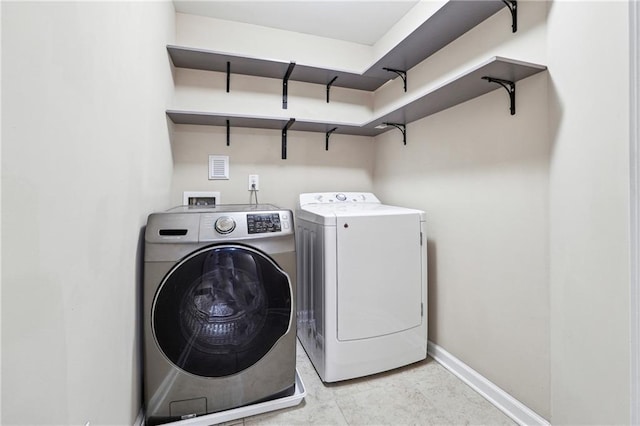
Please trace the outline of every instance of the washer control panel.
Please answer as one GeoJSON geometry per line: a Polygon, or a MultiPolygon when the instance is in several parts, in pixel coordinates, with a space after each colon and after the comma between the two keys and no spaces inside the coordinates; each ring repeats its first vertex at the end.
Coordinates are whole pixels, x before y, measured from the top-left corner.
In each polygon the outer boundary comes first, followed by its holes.
{"type": "Polygon", "coordinates": [[[287,210],[273,211],[237,212],[211,213],[204,213],[200,215],[199,241],[211,241],[229,239],[256,238],[272,237],[281,236],[287,234],[293,234],[292,217],[292,213],[287,210]]]}
{"type": "Polygon", "coordinates": [[[280,217],[280,213],[268,213],[264,214],[247,214],[247,228],[249,234],[254,234],[274,232],[279,232],[282,230],[280,217]]]}

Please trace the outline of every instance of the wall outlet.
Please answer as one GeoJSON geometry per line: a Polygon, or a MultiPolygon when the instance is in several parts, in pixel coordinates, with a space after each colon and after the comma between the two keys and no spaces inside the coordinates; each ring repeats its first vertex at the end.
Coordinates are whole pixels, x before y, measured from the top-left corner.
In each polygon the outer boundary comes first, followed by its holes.
{"type": "Polygon", "coordinates": [[[259,175],[255,174],[252,174],[248,175],[248,189],[249,191],[254,190],[259,190],[259,175]]]}

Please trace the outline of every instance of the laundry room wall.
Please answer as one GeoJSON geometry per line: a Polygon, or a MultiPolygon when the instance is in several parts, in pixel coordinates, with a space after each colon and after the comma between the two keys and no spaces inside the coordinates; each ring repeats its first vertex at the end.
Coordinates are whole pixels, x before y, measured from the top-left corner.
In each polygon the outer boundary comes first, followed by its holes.
{"type": "Polygon", "coordinates": [[[182,46],[210,49],[215,51],[233,53],[249,57],[266,58],[286,63],[291,61],[324,67],[331,67],[347,70],[360,68],[362,63],[368,62],[372,58],[372,53],[368,46],[355,43],[284,30],[184,13],[176,13],[176,43],[182,46]]]}
{"type": "MultiPolygon", "coordinates": [[[[295,210],[298,194],[305,192],[332,191],[371,191],[374,156],[373,138],[335,134],[330,136],[329,151],[325,150],[325,134],[290,130],[287,137],[287,160],[281,159],[281,131],[235,127],[231,119],[230,146],[226,146],[226,128],[217,126],[175,125],[171,136],[175,168],[170,201],[176,205],[182,204],[184,191],[220,191],[223,204],[249,203],[248,174],[258,174],[260,178],[258,201],[272,204],[295,210]],[[230,180],[208,180],[208,155],[229,155],[230,180]]],[[[233,115],[264,116],[338,122],[359,123],[370,118],[373,103],[373,93],[332,86],[331,103],[326,103],[326,86],[295,81],[289,81],[287,109],[282,108],[282,80],[235,74],[231,65],[230,92],[226,93],[226,73],[175,68],[175,90],[171,108],[233,115]]],[[[179,45],[278,59],[286,62],[291,60],[326,65],[325,61],[338,64],[340,69],[369,60],[370,52],[361,45],[320,37],[198,16],[176,13],[176,38],[179,45]]]]}
{"type": "MultiPolygon", "coordinates": [[[[323,135],[290,132],[290,160],[279,160],[279,131],[232,129],[231,147],[224,146],[224,129],[177,125],[172,144],[176,161],[171,201],[179,204],[182,190],[222,190],[222,202],[247,202],[246,174],[261,173],[260,200],[293,207],[297,192],[343,188],[362,190],[370,188],[386,203],[419,208],[427,211],[429,264],[429,338],[553,424],[625,424],[629,422],[628,271],[628,74],[629,64],[628,1],[607,2],[523,1],[518,2],[518,33],[511,34],[509,13],[505,8],[408,72],[409,93],[403,94],[400,78],[384,86],[365,105],[359,100],[350,105],[346,95],[340,104],[324,105],[320,88],[301,85],[291,109],[277,113],[279,80],[254,88],[250,79],[236,78],[235,87],[247,91],[212,102],[210,95],[222,83],[204,82],[201,72],[178,72],[175,102],[185,108],[191,102],[204,109],[257,114],[243,96],[254,97],[261,106],[281,116],[327,117],[351,120],[392,107],[404,97],[438,85],[496,55],[547,65],[548,71],[517,82],[516,116],[509,116],[507,94],[501,89],[408,125],[406,147],[395,128],[374,139],[343,137],[336,141],[336,150],[344,150],[338,157],[324,157],[323,135]],[[206,181],[206,155],[228,152],[231,158],[231,181],[206,181]],[[268,195],[261,169],[269,181],[285,177],[275,193],[268,195]]],[[[307,60],[318,40],[292,37],[289,45],[268,29],[253,39],[254,28],[225,25],[206,27],[206,19],[177,14],[178,38],[182,44],[242,52],[288,60],[299,59],[281,52],[304,48],[300,55],[307,60]],[[267,45],[274,55],[263,54],[267,45]],[[247,36],[224,38],[224,34],[247,36]]],[[[342,45],[353,67],[366,62],[368,53],[342,45]]],[[[321,56],[322,64],[341,63],[346,57],[321,56]]]]}
{"type": "MultiPolygon", "coordinates": [[[[428,214],[430,339],[447,350],[544,417],[550,418],[549,265],[549,157],[551,148],[548,130],[547,73],[542,73],[518,83],[517,116],[509,116],[508,95],[498,87],[492,93],[408,125],[406,148],[399,132],[393,129],[374,139],[333,135],[329,152],[324,151],[324,134],[289,132],[289,160],[280,160],[280,131],[231,128],[231,146],[226,147],[226,128],[177,125],[171,137],[175,161],[171,201],[180,205],[183,190],[220,190],[223,203],[248,202],[247,174],[261,174],[259,200],[293,208],[298,192],[334,190],[372,190],[386,203],[424,209],[428,214]],[[207,181],[207,156],[211,154],[230,155],[231,177],[230,181],[207,181]]],[[[280,109],[281,81],[231,75],[231,93],[225,93],[225,74],[177,69],[174,103],[179,109],[359,122],[375,111],[384,110],[424,89],[437,86],[496,55],[545,65],[547,56],[546,23],[548,8],[547,2],[519,2],[519,31],[512,35],[510,14],[505,8],[407,73],[409,93],[403,93],[400,78],[382,87],[374,95],[332,87],[332,102],[326,105],[323,86],[292,82],[288,110],[280,109]]],[[[326,40],[286,35],[270,30],[177,13],[177,41],[188,46],[288,60],[300,60],[282,52],[295,52],[307,60],[310,52],[322,51],[324,61],[331,64],[333,49],[321,47],[326,40]],[[242,37],[222,37],[226,34],[246,35],[242,37]]],[[[368,62],[365,54],[349,46],[342,46],[356,65],[368,62]]],[[[389,33],[402,35],[411,27],[411,13],[389,33]]],[[[428,16],[430,7],[438,8],[439,2],[422,2],[418,11],[428,16]]],[[[384,40],[374,48],[382,51],[390,40],[384,40]]]]}
{"type": "Polygon", "coordinates": [[[134,424],[141,407],[141,383],[139,318],[141,259],[141,231],[148,213],[169,207],[172,158],[165,109],[174,91],[170,65],[165,46],[174,40],[175,14],[172,2],[2,2],[2,289],[2,424],[134,424]]]}
{"type": "Polygon", "coordinates": [[[230,146],[226,146],[226,129],[222,127],[187,125],[176,125],[172,137],[174,164],[174,175],[171,196],[172,204],[182,205],[183,191],[220,191],[223,204],[245,204],[250,202],[248,187],[248,174],[258,174],[260,178],[258,196],[259,203],[270,203],[284,208],[295,209],[298,193],[340,190],[367,191],[372,190],[372,176],[374,160],[372,138],[346,135],[331,135],[329,151],[325,151],[325,137],[324,133],[289,132],[287,140],[288,150],[287,160],[281,160],[281,131],[240,128],[232,128],[230,146]],[[230,180],[208,180],[208,158],[209,154],[229,156],[230,180]]]}
{"type": "MultiPolygon", "coordinates": [[[[408,147],[399,147],[397,135],[390,131],[376,138],[374,190],[385,202],[421,208],[427,211],[429,257],[429,338],[554,424],[629,424],[629,258],[628,237],[629,187],[629,74],[629,2],[518,2],[519,32],[502,41],[490,28],[498,29],[503,10],[417,67],[409,79],[436,83],[447,78],[439,70],[462,63],[484,49],[490,55],[506,56],[548,65],[548,71],[517,83],[517,115],[508,117],[505,92],[501,89],[407,126],[408,147]]],[[[374,101],[375,108],[394,102],[391,86],[381,89],[374,101]]]]}
{"type": "MultiPolygon", "coordinates": [[[[510,116],[507,92],[500,87],[486,95],[409,124],[407,128],[407,145],[403,147],[400,133],[392,129],[376,138],[374,191],[386,203],[426,210],[429,266],[429,340],[452,354],[543,417],[550,419],[549,266],[549,142],[547,108],[547,71],[517,82],[516,115],[510,116]]],[[[409,93],[440,84],[495,55],[541,64],[546,64],[546,26],[547,4],[543,2],[518,2],[518,32],[512,34],[509,11],[505,8],[411,70],[408,76],[409,93]]],[[[393,104],[402,92],[401,82],[395,81],[375,94],[375,108],[381,109],[393,104]]]]}
{"type": "Polygon", "coordinates": [[[549,101],[550,133],[553,147],[550,164],[550,218],[551,374],[552,420],[554,424],[630,424],[629,299],[629,182],[629,104],[629,40],[629,2],[599,2],[555,2],[550,6],[548,24],[549,101]],[[601,26],[606,29],[594,33],[594,28],[601,26]]]}

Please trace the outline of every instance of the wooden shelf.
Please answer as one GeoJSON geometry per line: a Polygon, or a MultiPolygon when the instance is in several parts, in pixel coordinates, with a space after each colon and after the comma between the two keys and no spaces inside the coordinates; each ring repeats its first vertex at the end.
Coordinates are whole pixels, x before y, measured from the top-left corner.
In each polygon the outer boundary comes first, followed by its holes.
{"type": "MultiPolygon", "coordinates": [[[[437,87],[415,96],[391,110],[378,113],[372,120],[362,123],[323,122],[311,120],[297,119],[288,130],[297,131],[326,132],[336,128],[335,133],[352,135],[375,136],[392,129],[394,127],[376,128],[386,122],[407,124],[449,108],[495,90],[502,90],[499,86],[482,79],[484,76],[515,82],[546,70],[546,66],[499,57],[493,57],[487,61],[437,87]]],[[[283,117],[240,116],[207,112],[168,110],[167,114],[175,124],[192,124],[218,126],[225,126],[228,119],[231,127],[242,127],[276,129],[283,129],[290,119],[283,117]]],[[[509,98],[505,92],[505,111],[509,108],[509,98]]]]}
{"type": "MultiPolygon", "coordinates": [[[[389,52],[379,59],[362,74],[347,72],[297,63],[290,76],[291,80],[327,85],[336,77],[333,86],[372,91],[377,89],[389,80],[395,79],[398,75],[383,68],[389,68],[407,71],[506,6],[502,0],[450,0],[389,52]]],[[[209,50],[169,45],[167,49],[175,67],[223,72],[227,73],[227,61],[230,65],[230,72],[241,74],[280,79],[284,77],[290,62],[255,58],[209,50]]],[[[509,22],[505,22],[505,31],[508,31],[509,22]]]]}

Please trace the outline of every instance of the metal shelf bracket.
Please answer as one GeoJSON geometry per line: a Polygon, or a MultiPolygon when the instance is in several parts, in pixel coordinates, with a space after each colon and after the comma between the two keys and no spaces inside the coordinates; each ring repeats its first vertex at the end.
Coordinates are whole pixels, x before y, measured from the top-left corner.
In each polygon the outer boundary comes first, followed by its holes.
{"type": "Polygon", "coordinates": [[[229,146],[230,146],[230,121],[228,120],[226,120],[226,145],[229,146]]]}
{"type": "Polygon", "coordinates": [[[330,99],[330,89],[332,85],[338,77],[339,76],[336,76],[327,84],[326,89],[326,102],[329,103],[330,99]]]}
{"type": "Polygon", "coordinates": [[[287,70],[283,79],[283,104],[282,108],[287,109],[288,86],[288,81],[293,70],[295,66],[295,62],[291,62],[289,65],[287,70]]]}
{"type": "Polygon", "coordinates": [[[227,61],[226,66],[226,73],[227,71],[226,80],[226,92],[229,93],[230,91],[230,63],[231,62],[227,61]]]}
{"type": "Polygon", "coordinates": [[[406,145],[406,125],[404,124],[398,123],[384,122],[383,124],[387,126],[391,126],[396,128],[402,132],[403,138],[403,144],[406,145]]]}
{"type": "Polygon", "coordinates": [[[402,78],[404,87],[404,92],[407,92],[407,72],[403,70],[401,70],[389,68],[384,67],[383,69],[387,71],[396,73],[398,75],[402,78]]]}
{"type": "Polygon", "coordinates": [[[325,150],[328,151],[329,149],[329,139],[332,133],[337,130],[337,127],[334,127],[334,128],[326,132],[325,150]]]}
{"type": "Polygon", "coordinates": [[[515,107],[516,95],[516,87],[515,82],[507,80],[499,79],[485,76],[481,78],[491,83],[495,83],[500,85],[508,92],[510,100],[510,111],[511,115],[515,115],[516,111],[515,107]]]}
{"type": "Polygon", "coordinates": [[[512,18],[512,31],[513,33],[517,32],[517,0],[502,0],[503,3],[509,8],[512,18]]]}
{"type": "Polygon", "coordinates": [[[283,160],[287,158],[287,132],[290,127],[294,124],[295,120],[294,118],[290,118],[288,122],[286,124],[282,131],[282,153],[281,157],[283,160]]]}

